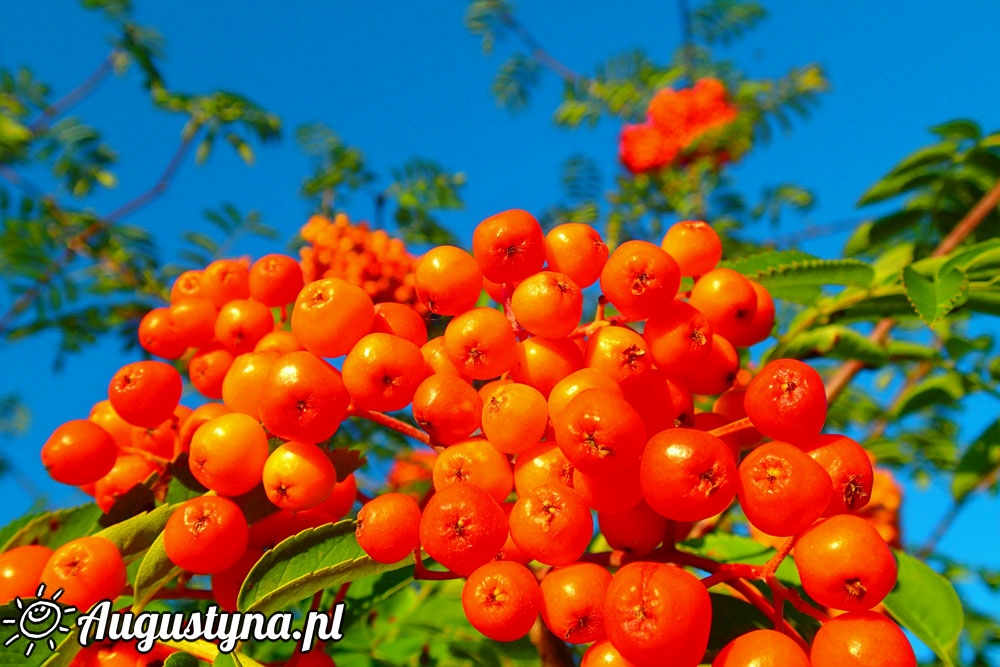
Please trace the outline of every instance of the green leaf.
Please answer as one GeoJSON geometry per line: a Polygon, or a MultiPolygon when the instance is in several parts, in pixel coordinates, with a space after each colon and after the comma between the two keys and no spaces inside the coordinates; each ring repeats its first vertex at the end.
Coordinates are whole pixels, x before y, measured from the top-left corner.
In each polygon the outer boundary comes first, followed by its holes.
{"type": "Polygon", "coordinates": [[[163,667],[198,667],[205,664],[190,654],[178,651],[169,655],[164,662],[163,667]]]}
{"type": "Polygon", "coordinates": [[[874,272],[871,266],[858,260],[850,259],[829,260],[815,259],[802,259],[759,268],[750,269],[744,263],[735,263],[730,267],[759,282],[773,292],[785,289],[800,289],[806,287],[817,287],[825,285],[845,285],[868,286],[874,277],[874,272]]]}
{"type": "Polygon", "coordinates": [[[892,198],[909,191],[915,190],[940,180],[940,175],[936,173],[915,173],[911,170],[892,176],[888,176],[873,184],[860,198],[856,205],[860,207],[872,204],[892,198]]]}
{"type": "Polygon", "coordinates": [[[282,542],[263,556],[249,573],[240,592],[237,607],[242,611],[260,611],[268,614],[284,609],[320,590],[337,587],[346,582],[412,565],[409,558],[394,564],[381,564],[368,557],[358,544],[355,535],[355,521],[347,520],[306,530],[282,542]]]}
{"type": "Polygon", "coordinates": [[[952,482],[952,494],[956,501],[961,501],[981,483],[984,479],[1000,468],[1000,419],[987,427],[965,451],[958,463],[952,482]]]}
{"type": "Polygon", "coordinates": [[[955,373],[946,373],[931,376],[907,389],[901,396],[897,406],[893,413],[893,418],[899,418],[931,406],[952,406],[965,395],[965,389],[961,377],[955,373]]]}
{"type": "Polygon", "coordinates": [[[960,269],[967,274],[970,280],[989,280],[1000,274],[1000,239],[990,239],[990,240],[961,248],[948,257],[943,265],[942,270],[960,269]]]}
{"type": "Polygon", "coordinates": [[[982,137],[980,125],[974,121],[966,119],[957,119],[930,127],[930,131],[935,134],[946,140],[970,140],[977,141],[982,137]]]}
{"type": "Polygon", "coordinates": [[[903,271],[903,283],[907,296],[916,312],[927,325],[934,328],[941,319],[964,301],[969,282],[967,274],[958,267],[945,265],[931,277],[910,266],[905,267],[903,271]]]}
{"type": "Polygon", "coordinates": [[[857,331],[841,325],[829,325],[809,330],[797,335],[774,350],[770,357],[788,357],[800,359],[818,356],[840,359],[855,359],[871,366],[880,366],[886,363],[888,357],[885,349],[857,331]]]}
{"type": "Polygon", "coordinates": [[[949,581],[922,562],[904,552],[895,551],[899,567],[896,587],[884,600],[883,605],[899,623],[912,632],[938,656],[947,667],[953,665],[950,655],[959,638],[963,624],[963,611],[960,599],[949,581]]]}
{"type": "Polygon", "coordinates": [[[785,250],[779,251],[773,250],[758,253],[720,262],[718,266],[732,269],[751,278],[768,271],[797,262],[818,259],[813,255],[797,250],[785,250]]]}
{"type": "Polygon", "coordinates": [[[54,549],[71,540],[90,534],[97,525],[97,521],[102,514],[100,508],[91,503],[73,508],[58,510],[36,516],[9,537],[0,550],[5,551],[11,548],[31,544],[40,544],[54,549]]]}
{"type": "Polygon", "coordinates": [[[970,310],[977,312],[1000,316],[1000,291],[994,286],[973,283],[970,284],[967,299],[963,305],[963,309],[970,310]]]}
{"type": "Polygon", "coordinates": [[[38,514],[27,514],[15,519],[0,529],[0,552],[4,551],[10,547],[9,542],[13,536],[20,532],[27,525],[37,518],[38,514]]]}
{"type": "MultiPolygon", "coordinates": [[[[24,637],[8,645],[3,644],[13,635],[15,626],[8,624],[0,625],[0,667],[67,667],[81,648],[77,638],[78,630],[70,620],[64,617],[63,625],[71,628],[70,632],[65,634],[57,633],[51,637],[57,642],[55,652],[50,652],[45,640],[37,640],[30,656],[26,657],[25,653],[28,643],[24,637]]],[[[0,606],[0,619],[21,619],[22,612],[13,601],[0,606]]]]}
{"type": "Polygon", "coordinates": [[[841,323],[861,321],[869,321],[886,317],[902,320],[909,319],[917,319],[913,307],[904,293],[878,295],[831,311],[831,319],[841,323]]]}
{"type": "Polygon", "coordinates": [[[910,209],[897,212],[878,218],[872,224],[868,236],[869,241],[873,244],[886,242],[899,234],[916,226],[925,215],[923,211],[910,209]]]}
{"type": "Polygon", "coordinates": [[[956,147],[953,143],[942,143],[924,147],[912,153],[901,161],[889,172],[888,176],[894,176],[910,170],[932,164],[944,162],[950,162],[955,155],[956,147]]]}
{"type": "Polygon", "coordinates": [[[110,540],[118,547],[124,558],[141,552],[150,546],[162,532],[175,507],[167,505],[163,505],[150,512],[145,512],[101,531],[96,534],[110,540]]]}
{"type": "Polygon", "coordinates": [[[163,533],[161,532],[153,542],[141,562],[135,578],[133,611],[139,613],[145,606],[164,585],[183,571],[174,565],[168,558],[163,545],[163,533]]]}

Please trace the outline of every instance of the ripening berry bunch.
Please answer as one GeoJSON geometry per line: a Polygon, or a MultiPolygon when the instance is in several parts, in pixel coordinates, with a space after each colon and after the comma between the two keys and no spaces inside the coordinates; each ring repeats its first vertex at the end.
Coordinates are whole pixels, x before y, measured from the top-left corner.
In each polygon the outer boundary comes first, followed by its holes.
{"type": "Polygon", "coordinates": [[[383,230],[371,231],[367,223],[352,224],[344,213],[338,213],[332,221],[321,215],[312,216],[301,229],[301,236],[309,244],[300,249],[301,261],[304,277],[307,282],[322,278],[334,277],[340,278],[365,290],[375,303],[388,302],[415,304],[412,273],[415,259],[407,250],[402,240],[391,237],[383,230]]]}
{"type": "MultiPolygon", "coordinates": [[[[697,81],[693,87],[679,90],[666,88],[658,91],[648,105],[646,123],[626,125],[622,128],[619,145],[619,158],[631,173],[643,173],[683,161],[686,151],[707,134],[731,124],[737,117],[739,110],[729,102],[724,84],[713,78],[705,78],[697,81]]],[[[707,151],[720,164],[730,161],[732,156],[722,148],[707,151]]]]}
{"type": "MultiPolygon", "coordinates": [[[[874,611],[896,583],[897,565],[892,551],[874,527],[858,515],[873,493],[873,466],[863,447],[845,435],[822,433],[828,408],[821,376],[796,359],[772,359],[744,384],[739,350],[769,338],[775,322],[774,300],[762,285],[721,265],[721,240],[705,221],[680,221],[658,243],[631,240],[610,252],[597,230],[582,224],[561,224],[546,235],[531,213],[511,209],[485,219],[474,229],[472,253],[451,245],[435,247],[413,269],[419,303],[437,318],[447,318],[443,334],[429,339],[424,317],[408,304],[374,302],[364,289],[336,276],[306,281],[300,264],[288,256],[268,255],[251,264],[219,259],[175,291],[169,310],[177,338],[165,350],[218,348],[230,356],[216,393],[190,377],[209,401],[193,411],[180,405],[183,374],[164,361],[129,362],[116,373],[90,418],[61,425],[41,450],[51,477],[93,493],[104,510],[134,485],[185,454],[192,477],[211,492],[175,507],[163,534],[163,551],[183,571],[212,575],[212,593],[224,608],[232,608],[241,584],[264,550],[305,528],[338,520],[351,512],[357,489],[352,475],[339,480],[328,443],[346,418],[368,419],[427,445],[428,455],[393,484],[420,476],[420,462],[430,463],[432,487],[423,497],[388,491],[364,502],[356,517],[356,540],[372,560],[388,564],[413,559],[416,578],[465,578],[461,604],[471,624],[492,640],[511,641],[526,635],[538,617],[557,638],[573,644],[590,644],[582,664],[694,667],[704,661],[713,622],[709,588],[725,584],[772,619],[785,601],[823,623],[810,645],[786,623],[738,637],[712,658],[716,667],[774,664],[789,667],[916,667],[907,638],[892,620],[874,611]],[[717,517],[736,503],[754,529],[783,540],[766,565],[723,563],[677,548],[677,541],[718,528],[717,517]],[[237,500],[260,485],[273,507],[270,516],[249,522],[237,500]],[[777,568],[790,554],[810,603],[777,578],[777,568]],[[599,288],[602,303],[593,321],[583,322],[583,289],[599,288]],[[589,552],[599,531],[612,550],[589,552]],[[484,289],[497,303],[479,306],[484,289]],[[416,427],[391,413],[410,413],[416,427]],[[423,553],[443,568],[428,570],[423,553]],[[770,598],[753,585],[764,581],[770,598]]],[[[122,592],[125,564],[102,544],[99,565],[79,567],[83,557],[60,554],[51,554],[45,572],[79,607],[122,592]]]]}

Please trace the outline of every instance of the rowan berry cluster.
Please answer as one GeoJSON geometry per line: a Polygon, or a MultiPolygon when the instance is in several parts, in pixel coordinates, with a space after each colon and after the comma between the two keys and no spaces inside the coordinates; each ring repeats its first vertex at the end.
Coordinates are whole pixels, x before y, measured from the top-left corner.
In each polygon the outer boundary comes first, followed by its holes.
{"type": "MultiPolygon", "coordinates": [[[[688,161],[692,156],[684,154],[696,143],[701,143],[705,136],[732,123],[738,117],[738,110],[728,99],[725,87],[718,79],[704,78],[697,81],[693,87],[675,91],[669,88],[660,90],[649,103],[646,123],[625,125],[622,129],[619,144],[619,157],[624,166],[634,174],[659,169],[672,163],[688,161]]],[[[711,156],[717,165],[732,161],[732,156],[724,147],[707,145],[694,148],[696,156],[711,156]]]]}
{"type": "Polygon", "coordinates": [[[412,272],[415,259],[407,250],[402,240],[391,237],[383,230],[371,230],[367,223],[352,224],[344,213],[338,213],[332,221],[321,215],[312,216],[302,228],[300,234],[307,245],[299,249],[305,282],[328,277],[340,278],[363,288],[375,303],[392,302],[416,305],[412,272]]]}
{"type": "MultiPolygon", "coordinates": [[[[424,309],[448,321],[441,336],[429,339],[424,317],[406,303],[374,303],[368,291],[337,276],[307,281],[298,261],[269,254],[250,265],[223,259],[179,280],[163,316],[170,327],[143,322],[142,344],[159,357],[187,359],[191,384],[210,400],[193,411],[180,405],[183,375],[168,362],[142,361],[122,366],[89,419],[67,422],[45,444],[41,457],[53,479],[87,489],[105,511],[134,485],[185,453],[192,476],[212,493],[182,503],[167,522],[162,544],[172,563],[192,573],[212,575],[213,594],[223,607],[233,608],[239,587],[264,550],[305,528],[339,520],[350,513],[357,494],[353,475],[339,480],[326,443],[348,417],[369,419],[429,445],[427,453],[396,469],[395,489],[430,472],[431,490],[423,495],[388,491],[362,504],[356,519],[357,542],[374,561],[392,563],[413,557],[417,578],[466,578],[461,602],[471,624],[489,638],[507,642],[525,636],[538,617],[558,639],[589,645],[582,665],[697,666],[705,657],[713,619],[708,588],[725,587],[775,618],[776,627],[736,638],[714,658],[716,667],[743,667],[752,664],[889,667],[917,664],[905,636],[893,621],[874,611],[897,581],[894,554],[875,528],[857,514],[872,496],[872,463],[862,446],[844,435],[822,433],[828,408],[822,378],[812,367],[793,359],[770,360],[746,384],[738,350],[765,340],[774,328],[775,304],[764,286],[720,265],[723,245],[708,223],[683,220],[670,228],[660,244],[630,240],[611,252],[594,228],[581,224],[561,224],[546,235],[531,213],[511,209],[488,218],[475,227],[472,252],[444,245],[428,251],[414,267],[414,289],[424,309]],[[712,530],[737,503],[753,528],[784,541],[765,565],[721,563],[678,547],[677,541],[712,530]],[[233,499],[261,485],[274,508],[272,515],[250,524],[233,499]],[[781,616],[785,602],[823,622],[810,645],[781,616]],[[776,569],[791,553],[809,602],[777,578],[776,569]],[[601,290],[595,320],[582,323],[585,288],[601,290]],[[409,410],[418,429],[386,413],[409,410]],[[591,551],[597,531],[612,550],[591,551]],[[428,570],[422,552],[446,570],[428,570]],[[484,287],[497,303],[481,306],[484,287]],[[226,363],[200,360],[218,353],[226,363]],[[769,600],[752,581],[767,584],[769,600]]],[[[113,544],[85,537],[63,546],[23,580],[57,582],[79,608],[123,591],[126,569],[113,544]]]]}

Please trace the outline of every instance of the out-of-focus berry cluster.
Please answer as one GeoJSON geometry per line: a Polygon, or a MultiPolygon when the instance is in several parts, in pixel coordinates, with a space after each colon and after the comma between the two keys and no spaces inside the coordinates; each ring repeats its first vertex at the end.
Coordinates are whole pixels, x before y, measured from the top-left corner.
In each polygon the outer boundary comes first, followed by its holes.
{"type": "Polygon", "coordinates": [[[321,215],[313,215],[301,229],[301,236],[308,243],[300,251],[302,271],[306,282],[333,277],[340,278],[365,290],[374,303],[389,302],[405,303],[420,308],[415,292],[413,270],[415,259],[407,250],[401,239],[391,237],[383,230],[371,230],[367,223],[352,224],[345,214],[337,214],[333,221],[321,215]]]}
{"type": "Polygon", "coordinates": [[[731,124],[738,117],[738,109],[730,102],[724,85],[715,78],[699,79],[693,87],[677,90],[668,88],[660,90],[651,100],[647,110],[647,122],[640,124],[625,125],[622,130],[619,145],[619,157],[626,168],[634,174],[658,169],[673,164],[683,164],[694,157],[712,156],[718,165],[731,161],[734,157],[722,147],[702,140],[708,135],[731,124]]]}

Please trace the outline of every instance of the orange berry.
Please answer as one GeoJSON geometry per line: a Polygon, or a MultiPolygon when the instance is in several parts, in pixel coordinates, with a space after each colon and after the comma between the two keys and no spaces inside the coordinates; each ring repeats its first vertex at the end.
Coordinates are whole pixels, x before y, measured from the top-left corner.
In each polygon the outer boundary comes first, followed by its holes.
{"type": "Polygon", "coordinates": [[[188,462],[192,475],[205,487],[225,496],[237,496],[249,492],[261,481],[261,475],[268,457],[268,437],[256,418],[241,413],[235,412],[214,418],[200,426],[192,437],[188,462]]]}
{"type": "Polygon", "coordinates": [[[284,443],[273,451],[264,463],[261,475],[265,491],[270,501],[280,509],[295,511],[310,509],[319,505],[329,498],[335,486],[337,480],[334,466],[324,450],[313,444],[292,441],[284,443]]]}
{"type": "Polygon", "coordinates": [[[889,618],[871,611],[849,612],[825,622],[815,635],[810,653],[811,667],[917,667],[917,661],[911,645],[903,631],[889,618]]]}
{"type": "Polygon", "coordinates": [[[513,475],[506,457],[502,454],[486,440],[481,438],[475,438],[451,445],[438,455],[433,467],[433,484],[436,492],[450,485],[465,483],[475,485],[488,493],[499,502],[503,502],[509,494],[513,486],[513,475]]]}
{"type": "Polygon", "coordinates": [[[218,343],[212,343],[207,346],[200,348],[191,359],[188,365],[188,374],[192,385],[205,397],[211,399],[221,399],[225,378],[234,361],[235,357],[231,352],[218,343]]]}
{"type": "Polygon", "coordinates": [[[780,665],[784,667],[810,667],[810,662],[804,651],[788,636],[773,630],[762,629],[753,631],[738,637],[727,644],[712,663],[712,667],[746,667],[750,665],[780,665]]]}
{"type": "Polygon", "coordinates": [[[612,576],[606,569],[593,563],[576,563],[551,570],[540,583],[542,601],[541,612],[544,623],[555,636],[571,644],[583,644],[602,639],[605,635],[604,618],[604,597],[612,576]]]}
{"type": "Polygon", "coordinates": [[[240,299],[230,301],[220,308],[215,323],[215,339],[235,355],[251,352],[262,337],[274,329],[274,320],[269,307],[250,299],[240,299]]]}
{"type": "Polygon", "coordinates": [[[620,384],[623,390],[627,391],[629,383],[639,379],[651,371],[653,362],[648,345],[643,337],[627,326],[606,326],[599,329],[588,338],[583,360],[587,367],[600,370],[620,384]]]}
{"type": "Polygon", "coordinates": [[[518,563],[506,561],[496,561],[482,565],[470,574],[463,588],[462,597],[462,606],[468,620],[480,633],[496,641],[514,641],[527,635],[538,615],[541,599],[538,582],[529,569],[518,563]]]}
{"type": "Polygon", "coordinates": [[[419,545],[419,527],[421,519],[421,512],[415,500],[407,495],[396,493],[385,493],[364,504],[358,514],[356,532],[357,542],[370,558],[381,563],[395,563],[411,555],[419,545]]]}
{"type": "Polygon", "coordinates": [[[303,275],[301,267],[293,258],[279,254],[268,254],[259,259],[249,268],[248,283],[249,292],[252,299],[269,307],[283,307],[295,301],[304,284],[303,275]]]}
{"type": "Polygon", "coordinates": [[[95,482],[107,474],[113,467],[117,458],[118,448],[111,436],[100,425],[88,420],[72,420],[59,426],[41,448],[41,461],[49,475],[58,482],[77,486],[95,482]]]}
{"type": "Polygon", "coordinates": [[[583,364],[581,351],[574,341],[567,339],[550,339],[538,337],[532,337],[518,343],[515,350],[514,360],[510,369],[510,376],[513,381],[531,386],[547,397],[558,382],[569,374],[581,368],[583,364]]]}
{"type": "Polygon", "coordinates": [[[496,377],[509,369],[514,360],[517,342],[508,320],[500,311],[489,308],[476,308],[453,318],[445,330],[445,346],[448,356],[454,365],[464,374],[474,379],[484,380],[496,377]]]}
{"type": "Polygon", "coordinates": [[[292,332],[306,349],[318,356],[330,358],[344,355],[369,331],[374,320],[374,306],[370,297],[363,289],[338,278],[325,278],[305,284],[296,300],[291,317],[292,332]]]}
{"type": "Polygon", "coordinates": [[[448,245],[434,247],[416,263],[414,270],[415,285],[417,296],[430,312],[441,315],[458,315],[474,307],[481,294],[483,277],[479,265],[474,257],[460,248],[448,245]]]}
{"type": "Polygon", "coordinates": [[[125,365],[115,373],[109,385],[108,398],[116,413],[130,425],[150,428],[154,428],[172,415],[178,404],[182,391],[182,379],[177,370],[166,363],[155,361],[142,361],[125,365]]]}
{"type": "Polygon", "coordinates": [[[711,326],[714,333],[725,337],[732,342],[746,338],[747,329],[755,316],[757,304],[757,294],[749,280],[738,272],[727,268],[716,268],[701,276],[695,284],[691,292],[690,304],[704,315],[711,326]]]}
{"type": "Polygon", "coordinates": [[[703,363],[709,352],[713,335],[713,330],[707,318],[693,306],[685,302],[675,300],[666,307],[651,315],[645,325],[643,336],[647,342],[652,357],[658,368],[673,375],[683,375],[694,371],[703,363]]]}
{"type": "Polygon", "coordinates": [[[517,454],[540,441],[545,432],[548,421],[548,407],[544,397],[538,390],[528,385],[517,383],[505,383],[495,387],[484,397],[482,415],[482,430],[492,445],[502,452],[510,454],[517,454]]]}
{"type": "Polygon", "coordinates": [[[211,262],[204,270],[201,277],[200,295],[210,300],[216,308],[221,308],[230,301],[238,299],[245,299],[250,296],[249,285],[249,268],[240,261],[228,259],[222,259],[211,262]]]}
{"type": "Polygon", "coordinates": [[[455,375],[443,374],[431,374],[416,389],[412,402],[413,415],[417,425],[429,435],[433,443],[447,445],[465,439],[481,426],[482,401],[477,391],[465,381],[455,375]]]}
{"type": "Polygon", "coordinates": [[[519,324],[532,334],[548,338],[562,338],[571,333],[580,322],[583,308],[583,297],[579,287],[565,274],[548,271],[541,271],[526,278],[517,286],[512,295],[511,308],[519,324]]]}
{"type": "Polygon", "coordinates": [[[473,235],[473,254],[485,278],[496,283],[512,283],[526,278],[541,269],[544,264],[546,255],[544,235],[540,225],[533,215],[524,210],[512,209],[486,218],[475,229],[473,235]]]}
{"type": "Polygon", "coordinates": [[[353,403],[359,408],[380,411],[397,411],[409,405],[417,388],[424,378],[425,362],[419,348],[408,340],[386,333],[372,333],[363,337],[346,356],[342,369],[344,384],[351,396],[353,403]]]}
{"type": "Polygon", "coordinates": [[[568,275],[580,288],[588,287],[597,281],[609,254],[609,250],[596,229],[589,225],[578,223],[564,223],[553,228],[545,237],[546,258],[549,269],[568,275]]]}
{"type": "Polygon", "coordinates": [[[259,420],[261,397],[267,385],[268,374],[281,355],[276,352],[249,352],[238,356],[234,359],[223,380],[221,396],[224,403],[231,411],[240,412],[259,420]]]}
{"type": "Polygon", "coordinates": [[[658,246],[645,241],[634,240],[621,244],[610,256],[601,273],[600,282],[602,292],[609,300],[626,318],[634,320],[644,319],[667,306],[675,299],[680,283],[680,272],[674,259],[658,246]]]}
{"type": "Polygon", "coordinates": [[[719,236],[705,221],[685,220],[676,223],[669,228],[662,241],[661,247],[677,261],[682,276],[696,277],[703,275],[714,269],[722,257],[723,249],[719,236]]]}
{"type": "Polygon", "coordinates": [[[420,314],[410,306],[400,303],[379,303],[374,306],[375,318],[370,333],[388,333],[404,338],[418,347],[422,347],[428,340],[427,326],[420,314]]]}
{"type": "Polygon", "coordinates": [[[268,430],[282,439],[316,443],[326,440],[336,432],[347,413],[350,397],[342,381],[340,372],[323,359],[308,351],[291,352],[279,358],[269,370],[259,405],[260,419],[268,430]]]}

